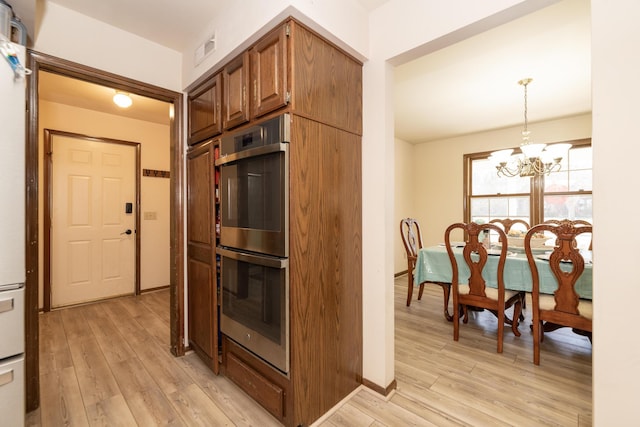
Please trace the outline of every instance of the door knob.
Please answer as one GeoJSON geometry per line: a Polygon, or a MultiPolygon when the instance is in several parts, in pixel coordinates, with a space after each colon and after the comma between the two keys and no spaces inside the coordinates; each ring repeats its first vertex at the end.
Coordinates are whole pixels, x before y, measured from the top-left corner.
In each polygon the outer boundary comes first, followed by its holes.
{"type": "Polygon", "coordinates": [[[124,234],[128,235],[132,234],[132,230],[131,229],[127,229],[127,230],[119,234],[122,234],[120,235],[124,234]]]}

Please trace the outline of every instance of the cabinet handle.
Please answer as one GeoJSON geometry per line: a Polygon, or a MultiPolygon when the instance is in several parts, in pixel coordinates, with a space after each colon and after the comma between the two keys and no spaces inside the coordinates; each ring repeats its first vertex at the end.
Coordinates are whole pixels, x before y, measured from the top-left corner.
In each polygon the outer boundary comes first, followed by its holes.
{"type": "Polygon", "coordinates": [[[254,99],[254,103],[257,102],[257,81],[258,80],[254,79],[253,90],[254,99]]]}
{"type": "Polygon", "coordinates": [[[246,104],[246,86],[243,86],[242,100],[243,106],[243,108],[246,104]]]}
{"type": "Polygon", "coordinates": [[[14,309],[14,298],[12,298],[8,299],[0,300],[0,313],[10,311],[14,309]]]}
{"type": "Polygon", "coordinates": [[[0,386],[2,386],[10,383],[13,382],[14,378],[13,369],[9,369],[11,370],[0,373],[0,386]]]}

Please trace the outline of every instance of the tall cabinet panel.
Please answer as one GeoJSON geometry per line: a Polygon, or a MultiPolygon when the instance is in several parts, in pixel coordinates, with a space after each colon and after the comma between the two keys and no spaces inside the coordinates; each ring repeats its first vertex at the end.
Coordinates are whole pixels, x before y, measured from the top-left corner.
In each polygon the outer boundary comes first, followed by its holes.
{"type": "Polygon", "coordinates": [[[291,348],[291,392],[294,396],[293,411],[297,417],[296,422],[305,425],[321,416],[334,405],[360,385],[362,378],[361,241],[361,151],[360,136],[299,116],[293,116],[291,151],[290,231],[291,235],[290,262],[291,348]]]}
{"type": "Polygon", "coordinates": [[[217,284],[215,214],[216,213],[214,155],[218,143],[210,140],[190,150],[187,155],[187,271],[189,282],[187,295],[188,301],[188,333],[190,346],[214,372],[218,373],[218,335],[217,284]]]}

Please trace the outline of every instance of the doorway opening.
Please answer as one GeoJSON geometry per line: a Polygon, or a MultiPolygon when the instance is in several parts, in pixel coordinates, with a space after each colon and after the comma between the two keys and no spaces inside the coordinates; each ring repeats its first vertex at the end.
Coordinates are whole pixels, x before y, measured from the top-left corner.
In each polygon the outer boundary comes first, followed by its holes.
{"type": "Polygon", "coordinates": [[[39,284],[42,273],[39,266],[42,238],[39,229],[39,198],[41,198],[39,180],[40,176],[39,163],[40,136],[39,119],[39,80],[45,72],[72,78],[141,96],[165,102],[170,104],[169,143],[170,170],[166,172],[169,177],[170,247],[169,267],[170,307],[170,350],[174,356],[184,355],[184,324],[183,317],[184,294],[184,267],[183,256],[184,252],[183,211],[183,151],[182,123],[183,95],[179,93],[44,54],[28,51],[27,66],[32,70],[27,87],[27,107],[26,176],[27,189],[26,200],[26,237],[27,241],[26,260],[26,360],[25,364],[27,411],[31,411],[39,407],[39,362],[38,315],[41,294],[39,284]]]}

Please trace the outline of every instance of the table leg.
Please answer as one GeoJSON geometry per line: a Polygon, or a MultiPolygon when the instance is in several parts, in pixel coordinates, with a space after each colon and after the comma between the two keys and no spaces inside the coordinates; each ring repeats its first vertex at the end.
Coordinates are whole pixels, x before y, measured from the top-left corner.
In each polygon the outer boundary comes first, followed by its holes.
{"type": "Polygon", "coordinates": [[[448,305],[450,297],[450,293],[451,285],[447,283],[440,283],[440,287],[441,286],[443,290],[444,308],[444,316],[447,321],[453,321],[453,317],[449,314],[448,309],[448,305]]]}

